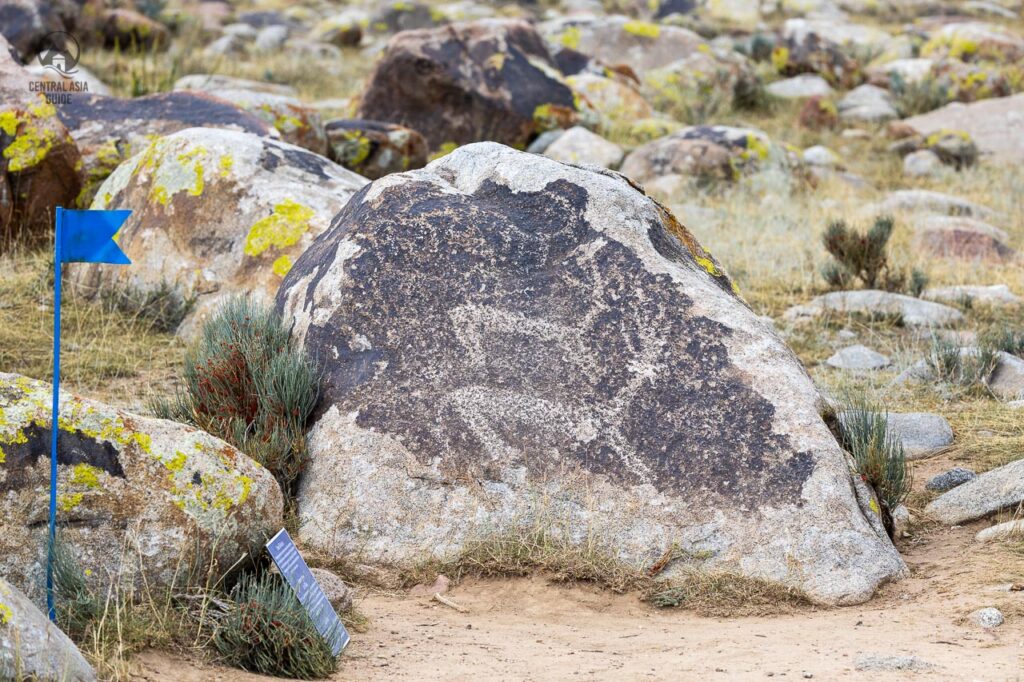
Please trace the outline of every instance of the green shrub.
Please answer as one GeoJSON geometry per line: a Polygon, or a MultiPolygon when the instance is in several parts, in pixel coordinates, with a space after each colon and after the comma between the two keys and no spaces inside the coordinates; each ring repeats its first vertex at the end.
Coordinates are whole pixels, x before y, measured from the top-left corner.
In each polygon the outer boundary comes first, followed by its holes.
{"type": "Polygon", "coordinates": [[[231,593],[227,611],[221,618],[213,638],[214,646],[227,664],[256,673],[300,679],[316,679],[328,677],[336,671],[336,661],[329,645],[316,629],[313,622],[290,588],[279,575],[265,573],[259,576],[244,575],[231,593]]]}
{"type": "Polygon", "coordinates": [[[89,628],[101,615],[103,605],[87,584],[85,575],[70,545],[63,541],[58,531],[52,550],[53,564],[54,604],[58,624],[64,632],[77,641],[81,641],[85,636],[89,628]]]}
{"type": "Polygon", "coordinates": [[[925,272],[917,268],[913,268],[911,272],[909,287],[909,293],[915,297],[921,297],[929,282],[929,277],[925,272]]]}
{"type": "Polygon", "coordinates": [[[996,349],[984,341],[978,345],[977,349],[966,352],[960,344],[937,335],[933,333],[926,361],[936,379],[964,390],[983,388],[996,366],[998,358],[996,349]]]}
{"type": "Polygon", "coordinates": [[[887,252],[887,247],[895,223],[891,217],[882,216],[875,219],[873,226],[864,234],[850,228],[842,219],[829,224],[823,236],[823,245],[834,260],[822,268],[822,274],[826,282],[834,288],[844,288],[858,278],[865,287],[871,289],[880,288],[891,291],[902,290],[906,283],[906,275],[890,267],[887,252]]]}
{"type": "Polygon", "coordinates": [[[1001,351],[1024,358],[1024,329],[1014,329],[1009,327],[1003,326],[985,335],[982,340],[982,344],[996,351],[1001,351]]]}
{"type": "Polygon", "coordinates": [[[894,72],[890,77],[890,89],[894,96],[896,108],[902,117],[907,117],[925,113],[942,107],[955,99],[955,95],[946,84],[935,78],[929,77],[917,82],[908,82],[894,72]]]}
{"type": "Polygon", "coordinates": [[[186,353],[183,386],[172,401],[160,400],[151,403],[151,409],[160,417],[191,423],[231,443],[267,468],[278,480],[286,497],[291,498],[307,457],[304,430],[305,424],[317,400],[319,378],[313,364],[302,351],[291,344],[289,331],[274,310],[242,297],[228,301],[204,326],[201,337],[186,353]]]}
{"type": "Polygon", "coordinates": [[[848,397],[841,411],[838,425],[841,445],[848,451],[854,460],[856,471],[874,491],[881,507],[880,512],[883,524],[891,536],[893,532],[892,511],[907,498],[911,487],[911,475],[907,468],[904,448],[898,437],[889,429],[887,412],[859,397],[848,397]]]}

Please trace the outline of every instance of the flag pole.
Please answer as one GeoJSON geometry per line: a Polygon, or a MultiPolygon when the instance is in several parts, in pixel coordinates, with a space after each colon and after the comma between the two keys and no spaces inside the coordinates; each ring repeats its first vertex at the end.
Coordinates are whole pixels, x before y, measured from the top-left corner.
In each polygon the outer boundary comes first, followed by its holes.
{"type": "Polygon", "coordinates": [[[53,390],[51,438],[50,485],[46,587],[48,615],[51,622],[57,622],[54,603],[53,566],[55,543],[55,526],[57,507],[57,483],[58,461],[60,351],[60,343],[62,256],[62,236],[63,208],[59,206],[56,209],[55,232],[55,286],[53,348],[53,390]]]}

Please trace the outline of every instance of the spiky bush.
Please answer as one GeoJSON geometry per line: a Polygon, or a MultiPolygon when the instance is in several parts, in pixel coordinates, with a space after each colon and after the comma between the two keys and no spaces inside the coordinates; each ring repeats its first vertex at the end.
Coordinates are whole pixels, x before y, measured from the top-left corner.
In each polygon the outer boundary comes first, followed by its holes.
{"type": "Polygon", "coordinates": [[[932,334],[929,351],[926,357],[926,361],[936,379],[965,391],[984,387],[998,361],[997,350],[985,342],[980,343],[977,348],[966,349],[957,342],[932,334]]]}
{"type": "Polygon", "coordinates": [[[301,679],[318,679],[328,677],[336,671],[336,661],[329,645],[316,629],[313,622],[288,585],[278,575],[265,573],[259,576],[244,575],[231,593],[226,613],[221,617],[213,638],[214,646],[227,664],[261,674],[301,679]]]}
{"type": "Polygon", "coordinates": [[[288,330],[274,311],[247,298],[230,299],[204,326],[201,337],[186,353],[182,388],[171,401],[157,400],[150,406],[158,416],[191,423],[231,443],[267,468],[278,480],[286,496],[291,497],[307,457],[304,426],[317,400],[319,377],[313,364],[301,349],[293,347],[288,330]]]}
{"type": "Polygon", "coordinates": [[[841,445],[850,453],[854,461],[856,471],[874,491],[881,507],[880,512],[883,524],[891,536],[893,532],[892,511],[907,498],[911,487],[911,476],[906,464],[906,455],[901,441],[888,427],[888,415],[885,410],[868,402],[862,397],[848,396],[840,414],[839,427],[841,445]]]}
{"type": "Polygon", "coordinates": [[[842,219],[829,224],[823,236],[823,245],[834,260],[822,268],[822,275],[831,287],[844,288],[858,278],[865,287],[870,289],[881,288],[892,291],[903,289],[907,279],[904,274],[890,267],[887,252],[887,247],[894,225],[893,218],[880,215],[865,234],[851,228],[842,219]]]}

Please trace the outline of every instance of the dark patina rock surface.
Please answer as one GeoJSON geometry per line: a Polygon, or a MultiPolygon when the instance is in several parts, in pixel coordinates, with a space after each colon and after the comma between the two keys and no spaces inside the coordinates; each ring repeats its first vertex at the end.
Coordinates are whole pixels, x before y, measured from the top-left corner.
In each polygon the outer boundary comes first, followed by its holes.
{"type": "Polygon", "coordinates": [[[335,119],[326,123],[325,128],[328,144],[328,156],[334,161],[366,178],[374,180],[390,173],[422,168],[427,162],[428,148],[425,138],[414,130],[396,124],[356,119],[335,119]]]}
{"type": "MultiPolygon", "coordinates": [[[[825,604],[866,600],[879,584],[905,570],[820,413],[821,401],[806,372],[773,330],[746,306],[719,265],[669,213],[620,175],[570,166],[491,143],[468,145],[416,172],[388,175],[360,191],[291,269],[278,294],[278,307],[294,324],[295,338],[325,366],[322,400],[308,438],[312,456],[299,496],[300,536],[308,546],[355,562],[400,567],[428,557],[457,553],[469,540],[525,524],[546,523],[576,541],[586,538],[603,543],[626,563],[648,567],[674,548],[704,568],[733,570],[797,587],[825,604]]],[[[662,574],[669,577],[687,562],[677,559],[662,574]]]]}
{"type": "Polygon", "coordinates": [[[424,135],[433,150],[488,139],[523,148],[541,130],[551,127],[568,127],[578,121],[580,103],[553,64],[545,44],[529,22],[513,20],[486,20],[454,24],[434,29],[403,31],[391,39],[362,96],[358,117],[408,126],[424,135]]]}

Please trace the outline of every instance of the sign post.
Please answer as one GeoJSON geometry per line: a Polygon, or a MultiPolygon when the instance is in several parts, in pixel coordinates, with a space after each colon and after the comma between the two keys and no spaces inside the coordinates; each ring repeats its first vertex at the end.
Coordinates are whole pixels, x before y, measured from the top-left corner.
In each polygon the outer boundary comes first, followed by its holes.
{"type": "Polygon", "coordinates": [[[56,527],[59,417],[60,341],[62,262],[83,262],[106,263],[127,265],[131,262],[112,239],[130,214],[131,210],[67,210],[57,206],[55,219],[55,256],[54,260],[55,288],[53,342],[53,386],[48,531],[46,587],[48,616],[54,623],[56,619],[53,589],[53,567],[56,527]]]}
{"type": "Polygon", "coordinates": [[[295,593],[299,601],[306,610],[319,632],[331,647],[333,655],[337,656],[348,644],[350,637],[346,629],[285,529],[281,529],[266,545],[275,564],[295,593]]]}

